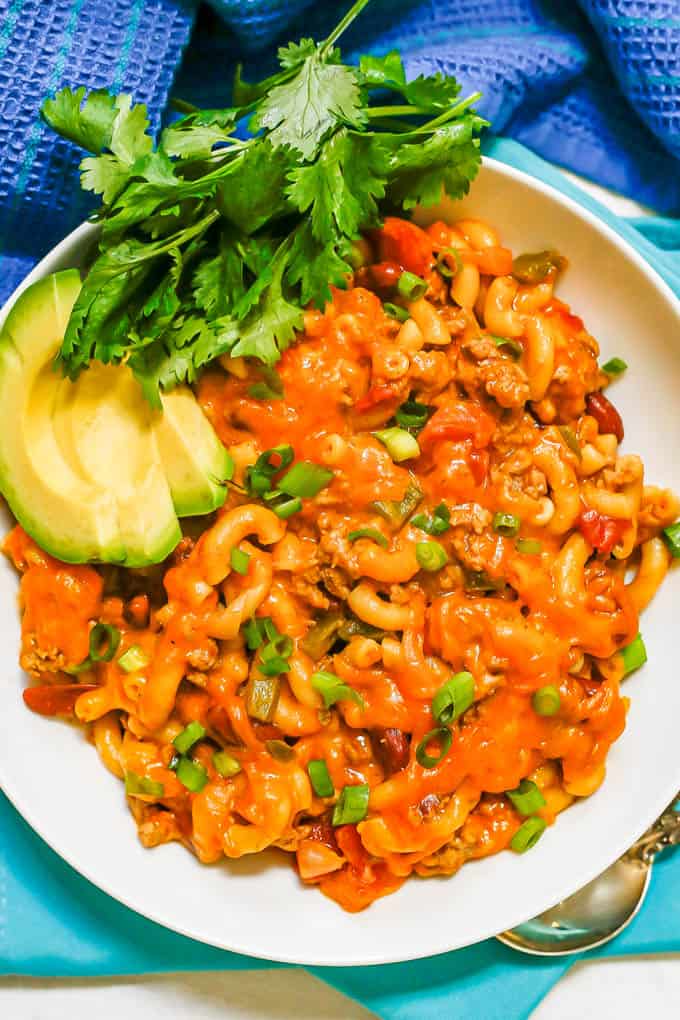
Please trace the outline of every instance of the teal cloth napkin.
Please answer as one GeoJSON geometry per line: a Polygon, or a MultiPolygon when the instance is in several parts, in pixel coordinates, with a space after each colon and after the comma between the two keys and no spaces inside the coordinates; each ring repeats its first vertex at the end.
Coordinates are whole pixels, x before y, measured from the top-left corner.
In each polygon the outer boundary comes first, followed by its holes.
{"type": "MultiPolygon", "coordinates": [[[[208,947],[154,924],[105,895],[58,858],[0,794],[0,974],[52,977],[58,976],[89,977],[105,975],[183,971],[258,969],[279,965],[208,947]]],[[[389,1020],[524,1020],[575,958],[547,961],[516,954],[493,939],[462,950],[409,963],[360,968],[309,968],[314,974],[389,1020]]],[[[638,249],[680,297],[680,232],[677,221],[661,219],[635,221],[635,226],[618,218],[549,165],[512,140],[494,138],[486,142],[485,153],[548,182],[600,217],[638,249]]],[[[642,912],[621,937],[590,956],[680,951],[680,851],[668,851],[656,866],[649,896],[642,912]]]]}

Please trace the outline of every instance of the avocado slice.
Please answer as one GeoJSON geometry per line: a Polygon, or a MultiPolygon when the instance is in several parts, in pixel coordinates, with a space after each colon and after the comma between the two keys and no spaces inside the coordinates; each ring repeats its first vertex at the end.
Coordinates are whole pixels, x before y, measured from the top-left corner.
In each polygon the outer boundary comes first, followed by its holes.
{"type": "Polygon", "coordinates": [[[176,513],[179,517],[207,514],[222,506],[226,498],[228,480],[232,477],[233,465],[230,455],[219,439],[189,388],[180,386],[161,396],[163,410],[155,415],[155,430],[161,458],[170,487],[176,513]]]}
{"type": "Polygon", "coordinates": [[[163,560],[180,540],[181,534],[170,491],[158,450],[150,409],[128,367],[93,363],[74,384],[65,378],[59,381],[52,411],[52,427],[63,456],[83,480],[98,489],[113,488],[117,506],[120,537],[125,553],[123,563],[127,566],[139,566],[163,560]]]}
{"type": "Polygon", "coordinates": [[[150,414],[129,369],[95,364],[74,383],[55,374],[53,363],[81,283],[77,270],[67,270],[42,279],[24,291],[10,312],[0,335],[0,489],[18,521],[44,550],[67,562],[106,561],[136,567],[165,559],[182,535],[158,449],[150,414]]]}
{"type": "Polygon", "coordinates": [[[61,341],[72,307],[81,285],[78,270],[68,270],[39,281],[26,290],[11,309],[0,335],[0,489],[16,518],[45,550],[67,562],[82,562],[103,557],[118,561],[124,557],[119,528],[116,502],[112,490],[99,489],[83,480],[62,455],[51,426],[51,417],[58,378],[52,367],[53,356],[61,341]]]}
{"type": "Polygon", "coordinates": [[[67,562],[103,561],[138,567],[165,559],[181,538],[178,516],[206,514],[223,505],[232,468],[231,459],[188,387],[180,387],[162,397],[164,413],[152,412],[129,368],[93,363],[74,383],[54,371],[54,361],[81,284],[78,270],[67,270],[39,280],[17,299],[0,334],[0,488],[16,518],[46,551],[67,562]]]}

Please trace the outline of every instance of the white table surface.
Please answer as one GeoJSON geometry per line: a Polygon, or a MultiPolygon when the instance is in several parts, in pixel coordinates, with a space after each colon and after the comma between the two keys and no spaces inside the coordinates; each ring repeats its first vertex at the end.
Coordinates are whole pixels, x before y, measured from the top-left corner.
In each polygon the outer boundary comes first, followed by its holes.
{"type": "MultiPolygon", "coordinates": [[[[368,1020],[374,1015],[302,970],[278,970],[272,971],[207,973],[98,980],[45,980],[7,979],[0,981],[0,1020],[185,1020],[368,1020]]],[[[680,953],[575,964],[533,1013],[531,1020],[574,1020],[585,1015],[602,1017],[606,1020],[676,1020],[680,1015],[680,953]]],[[[639,215],[649,211],[635,203],[588,182],[573,178],[586,190],[621,215],[639,215]]]]}

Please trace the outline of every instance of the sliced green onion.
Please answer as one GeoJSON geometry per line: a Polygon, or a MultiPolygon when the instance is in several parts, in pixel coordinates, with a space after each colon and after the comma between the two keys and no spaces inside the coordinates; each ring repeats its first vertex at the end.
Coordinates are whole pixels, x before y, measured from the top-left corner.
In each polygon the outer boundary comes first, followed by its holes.
{"type": "Polygon", "coordinates": [[[242,768],[241,764],[234,757],[224,750],[214,752],[212,759],[213,764],[217,772],[222,776],[226,778],[234,776],[240,772],[242,768]]]}
{"type": "Polygon", "coordinates": [[[404,429],[397,427],[391,427],[372,433],[386,448],[393,461],[397,463],[420,456],[420,449],[416,438],[404,429]]]}
{"type": "Polygon", "coordinates": [[[336,639],[337,634],[345,619],[341,611],[328,611],[320,616],[301,641],[302,650],[315,661],[319,659],[329,651],[336,639]]]}
{"type": "Polygon", "coordinates": [[[511,353],[513,357],[518,358],[523,354],[523,347],[519,342],[511,338],[492,335],[491,338],[499,349],[500,348],[506,347],[509,353],[511,353]]]}
{"type": "Polygon", "coordinates": [[[436,268],[444,278],[451,279],[459,273],[463,265],[461,257],[457,249],[453,247],[447,247],[440,250],[437,255],[436,262],[436,268]],[[453,271],[445,260],[445,255],[452,255],[456,263],[456,269],[453,271]]]}
{"type": "Polygon", "coordinates": [[[175,769],[178,780],[192,793],[200,793],[208,781],[208,774],[203,765],[187,757],[180,757],[175,769]]]}
{"type": "Polygon", "coordinates": [[[434,408],[414,400],[407,400],[399,407],[395,413],[395,419],[398,425],[406,429],[421,429],[426,423],[428,419],[434,412],[434,408]]]}
{"type": "Polygon", "coordinates": [[[247,469],[245,475],[246,490],[250,495],[261,496],[271,491],[273,476],[290,465],[294,458],[293,448],[288,444],[283,444],[265,451],[257,458],[254,465],[247,469]]]}
{"type": "Polygon", "coordinates": [[[94,665],[89,656],[81,662],[72,666],[64,667],[63,671],[70,675],[77,675],[92,668],[94,665]]]}
{"type": "Polygon", "coordinates": [[[525,554],[534,555],[540,554],[542,551],[542,545],[539,540],[521,538],[516,541],[515,546],[518,551],[525,554]]]}
{"type": "Polygon", "coordinates": [[[263,452],[258,458],[254,466],[256,470],[273,475],[286,468],[293,462],[294,456],[294,452],[291,444],[281,444],[263,452]]]}
{"type": "Polygon", "coordinates": [[[518,516],[509,513],[497,512],[493,518],[493,530],[499,534],[506,537],[514,537],[518,534],[521,522],[518,516]]]}
{"type": "Polygon", "coordinates": [[[318,671],[313,673],[310,679],[311,685],[322,697],[325,707],[329,708],[338,701],[345,700],[354,700],[363,710],[365,703],[360,694],[336,675],[328,671],[318,671]]]}
{"type": "Polygon", "coordinates": [[[355,824],[363,820],[366,816],[368,809],[370,790],[368,784],[357,785],[344,787],[334,808],[332,819],[333,826],[339,826],[349,824],[355,824]]]}
{"type": "Polygon", "coordinates": [[[434,509],[432,517],[422,513],[415,516],[410,520],[411,525],[420,529],[431,535],[437,535],[445,533],[450,527],[450,511],[445,503],[441,503],[434,509]]]}
{"type": "Polygon", "coordinates": [[[673,558],[680,558],[680,522],[677,522],[663,529],[662,535],[670,551],[673,558]]]}
{"type": "Polygon", "coordinates": [[[298,496],[284,501],[272,507],[273,512],[281,519],[287,519],[302,509],[302,501],[298,496]]]}
{"type": "Polygon", "coordinates": [[[542,818],[534,816],[525,820],[514,835],[510,843],[511,849],[517,853],[523,853],[534,847],[547,827],[547,823],[542,818]]]}
{"type": "Polygon", "coordinates": [[[414,301],[424,296],[428,289],[428,283],[420,277],[408,271],[404,271],[399,278],[397,286],[398,293],[409,301],[414,301]]]}
{"type": "Polygon", "coordinates": [[[265,676],[270,677],[278,676],[283,673],[290,671],[290,665],[287,659],[278,655],[273,656],[260,662],[259,669],[265,676]]]}
{"type": "Polygon", "coordinates": [[[642,637],[639,633],[632,642],[621,650],[624,666],[624,675],[627,675],[641,667],[647,660],[647,651],[642,637]]]}
{"type": "Polygon", "coordinates": [[[206,735],[206,728],[199,722],[194,720],[186,726],[184,730],[177,735],[173,741],[173,745],[180,754],[185,754],[200,740],[206,735]]]}
{"type": "Polygon", "coordinates": [[[333,796],[334,788],[326,763],[322,758],[317,760],[311,760],[308,762],[307,769],[312,787],[317,796],[324,798],[333,796]]]}
{"type": "Polygon", "coordinates": [[[280,692],[280,681],[278,675],[260,675],[255,670],[251,675],[246,686],[245,702],[248,715],[261,722],[270,722],[276,709],[280,692]]]}
{"type": "Polygon", "coordinates": [[[417,508],[423,498],[423,493],[415,483],[410,482],[401,501],[376,501],[371,504],[372,509],[381,515],[395,528],[401,527],[410,514],[417,508]]]}
{"type": "Polygon", "coordinates": [[[427,733],[417,746],[416,753],[416,759],[423,768],[431,768],[438,764],[445,756],[448,752],[452,743],[452,735],[450,730],[445,726],[440,726],[427,733]],[[437,743],[439,747],[439,753],[436,755],[429,755],[428,748],[433,741],[437,743]]]}
{"type": "Polygon", "coordinates": [[[456,674],[447,681],[436,693],[432,701],[432,712],[436,721],[444,726],[456,721],[474,702],[474,680],[471,673],[464,671],[456,674]]]}
{"type": "Polygon", "coordinates": [[[262,645],[264,638],[260,625],[260,621],[252,616],[243,626],[243,633],[246,640],[247,647],[250,651],[254,651],[262,645]]]}
{"type": "Polygon", "coordinates": [[[141,796],[162,797],[164,794],[164,784],[153,780],[130,771],[125,773],[125,790],[128,795],[135,796],[141,796]]]}
{"type": "Polygon", "coordinates": [[[283,740],[273,739],[265,741],[266,751],[276,760],[280,762],[287,762],[293,760],[295,757],[294,749],[283,740]]]}
{"type": "Polygon", "coordinates": [[[277,483],[278,490],[292,497],[313,498],[332,481],[334,474],[332,470],[308,461],[298,461],[277,483]]]}
{"type": "Polygon", "coordinates": [[[615,376],[622,374],[628,367],[627,363],[622,359],[618,357],[613,357],[606,362],[601,366],[603,371],[608,375],[615,376]]]}
{"type": "MultiPolygon", "coordinates": [[[[293,650],[293,641],[288,635],[280,634],[275,632],[272,633],[269,641],[262,651],[261,656],[263,661],[268,661],[278,656],[288,658],[291,654],[293,650]]],[[[267,622],[273,626],[273,622],[268,617],[265,625],[265,631],[269,637],[271,635],[267,631],[267,622]]]]}
{"type": "Polygon", "coordinates": [[[268,641],[275,641],[280,635],[271,617],[266,617],[260,618],[261,629],[268,641]]]}
{"type": "Polygon", "coordinates": [[[89,636],[89,657],[92,663],[112,660],[121,640],[121,633],[119,629],[112,625],[99,622],[91,630],[89,636]]]}
{"type": "Polygon", "coordinates": [[[263,472],[257,471],[251,466],[245,471],[245,485],[247,493],[252,496],[261,496],[270,491],[272,479],[270,475],[263,472]]]}
{"type": "Polygon", "coordinates": [[[529,816],[534,814],[546,806],[546,800],[537,785],[532,781],[528,779],[523,779],[517,788],[507,791],[506,794],[519,814],[523,816],[529,816]]]}
{"type": "Polygon", "coordinates": [[[391,302],[385,302],[383,305],[383,309],[386,315],[400,322],[404,322],[409,319],[410,315],[407,309],[404,308],[391,302]]]}
{"type": "Polygon", "coordinates": [[[117,661],[119,667],[128,673],[142,669],[149,665],[150,659],[144,651],[139,645],[132,645],[122,654],[117,661]]]}
{"type": "Polygon", "coordinates": [[[241,575],[247,575],[249,566],[250,555],[237,547],[231,549],[230,558],[230,563],[233,570],[241,575]]]}
{"type": "Polygon", "coordinates": [[[561,698],[560,693],[557,687],[553,685],[545,685],[534,692],[532,696],[532,707],[537,714],[544,717],[549,717],[554,715],[559,711],[561,704],[561,698]]]}
{"type": "Polygon", "coordinates": [[[574,452],[580,460],[582,457],[582,451],[576,435],[572,429],[567,426],[559,426],[559,431],[566,444],[572,452],[574,452]]]}
{"type": "Polygon", "coordinates": [[[428,572],[435,572],[443,568],[448,562],[448,557],[446,552],[442,545],[435,541],[417,542],[415,548],[415,553],[418,564],[424,570],[428,572]]]}
{"type": "Polygon", "coordinates": [[[364,538],[372,541],[384,548],[388,547],[389,543],[388,539],[377,529],[368,527],[355,530],[348,534],[348,540],[351,542],[364,538]]]}

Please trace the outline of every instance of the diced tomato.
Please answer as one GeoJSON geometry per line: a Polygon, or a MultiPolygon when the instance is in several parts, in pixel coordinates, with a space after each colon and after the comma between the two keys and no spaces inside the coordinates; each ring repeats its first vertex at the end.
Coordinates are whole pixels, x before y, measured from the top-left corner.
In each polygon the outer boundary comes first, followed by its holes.
{"type": "Polygon", "coordinates": [[[307,838],[323,844],[334,851],[338,851],[338,844],[336,840],[336,833],[338,830],[334,829],[328,815],[323,815],[315,820],[311,825],[307,838]]]}
{"type": "Polygon", "coordinates": [[[562,323],[569,332],[576,333],[582,331],[584,327],[583,320],[579,317],[572,314],[569,305],[557,298],[553,297],[550,302],[543,310],[544,314],[559,318],[562,323]]]}
{"type": "Polygon", "coordinates": [[[375,233],[380,260],[395,263],[407,270],[421,277],[427,273],[433,263],[433,241],[421,228],[410,222],[396,217],[387,217],[381,230],[375,233]]]}
{"type": "Polygon", "coordinates": [[[94,684],[47,684],[24,689],[23,698],[27,707],[37,713],[45,716],[72,715],[76,701],[80,695],[96,688],[94,684]]]}
{"type": "Polygon", "coordinates": [[[587,542],[601,553],[609,554],[622,537],[626,527],[627,522],[603,515],[592,509],[582,511],[579,524],[580,529],[587,542]]]}
{"type": "Polygon", "coordinates": [[[441,408],[432,416],[419,435],[418,439],[421,450],[432,443],[443,440],[458,440],[472,438],[473,446],[479,449],[488,446],[496,427],[495,420],[479,406],[470,402],[461,401],[441,408]]]}
{"type": "Polygon", "coordinates": [[[346,860],[323,843],[309,839],[303,839],[298,846],[296,854],[299,873],[302,880],[311,881],[343,868],[346,860]]]}
{"type": "Polygon", "coordinates": [[[476,485],[482,485],[488,474],[490,457],[488,451],[484,450],[471,450],[468,456],[468,461],[472,475],[476,485]]]}
{"type": "Polygon", "coordinates": [[[474,252],[464,254],[464,261],[473,262],[477,265],[480,273],[495,276],[509,275],[512,271],[513,265],[513,258],[511,250],[500,246],[494,246],[474,252]]]}
{"type": "Polygon", "coordinates": [[[363,413],[384,402],[395,399],[396,395],[392,387],[383,384],[372,386],[364,396],[358,400],[354,406],[355,411],[359,413],[363,413]]]}
{"type": "Polygon", "coordinates": [[[338,827],[335,831],[336,840],[340,849],[349,863],[361,876],[363,881],[372,881],[373,877],[370,856],[364,847],[355,825],[346,825],[338,827]]]}

